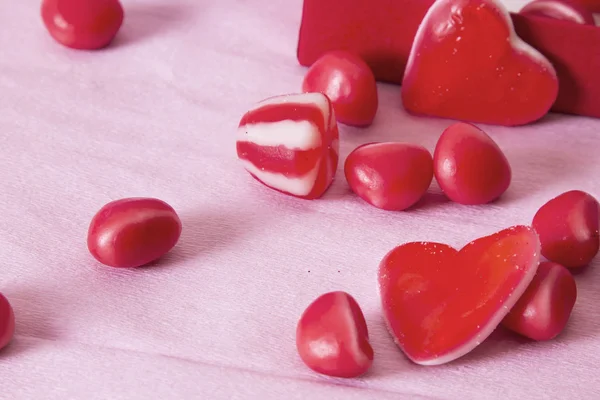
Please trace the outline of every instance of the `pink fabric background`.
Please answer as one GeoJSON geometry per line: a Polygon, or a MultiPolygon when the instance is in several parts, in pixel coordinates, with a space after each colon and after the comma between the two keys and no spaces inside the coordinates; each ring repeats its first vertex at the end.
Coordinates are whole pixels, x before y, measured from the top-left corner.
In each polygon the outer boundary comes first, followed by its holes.
{"type": "MultiPolygon", "coordinates": [[[[327,195],[320,201],[299,201],[266,189],[251,179],[235,159],[234,135],[239,118],[250,105],[266,96],[298,91],[304,70],[294,58],[302,1],[124,0],[127,19],[113,48],[98,52],[77,52],[60,47],[49,38],[39,20],[39,0],[0,1],[0,290],[11,300],[17,316],[17,332],[13,343],[0,354],[0,399],[420,399],[600,399],[600,271],[598,262],[577,278],[579,297],[568,328],[557,340],[534,344],[499,331],[470,355],[442,367],[420,367],[407,362],[386,331],[380,314],[376,278],[378,263],[386,252],[405,241],[434,240],[460,246],[475,238],[515,224],[528,224],[541,203],[568,189],[583,189],[600,197],[600,120],[551,114],[538,124],[519,128],[485,127],[504,149],[514,168],[514,182],[500,203],[471,208],[448,203],[435,187],[422,206],[410,212],[393,213],[376,210],[350,194],[341,172],[327,195]],[[159,265],[133,271],[117,270],[99,266],[86,251],[85,238],[90,217],[106,202],[126,196],[156,196],[175,206],[185,226],[179,246],[159,265]],[[302,311],[317,296],[330,290],[345,290],[357,298],[366,315],[376,355],[373,370],[362,379],[344,381],[316,376],[301,363],[295,351],[295,325],[302,311]]],[[[380,85],[380,111],[373,127],[365,130],[341,126],[342,158],[362,142],[388,140],[417,142],[431,148],[449,121],[410,117],[400,108],[399,87],[380,85]]]]}

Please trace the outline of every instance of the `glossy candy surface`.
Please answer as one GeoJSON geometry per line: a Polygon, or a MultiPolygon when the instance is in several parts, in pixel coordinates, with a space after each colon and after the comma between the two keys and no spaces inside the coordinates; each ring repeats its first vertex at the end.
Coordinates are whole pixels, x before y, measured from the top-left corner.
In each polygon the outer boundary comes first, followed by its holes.
{"type": "Polygon", "coordinates": [[[122,268],[132,268],[142,266],[156,260],[171,250],[177,243],[181,233],[182,227],[179,217],[173,208],[163,201],[152,198],[127,198],[111,202],[103,206],[93,218],[89,227],[87,242],[90,253],[100,262],[108,266],[122,268]]]}
{"type": "Polygon", "coordinates": [[[243,116],[240,122],[237,134],[237,154],[246,170],[260,182],[283,193],[306,199],[316,199],[323,195],[332,182],[338,165],[339,141],[338,129],[332,104],[326,95],[319,93],[305,93],[272,97],[261,102],[243,116]]]}
{"type": "Polygon", "coordinates": [[[571,273],[562,265],[550,262],[541,262],[536,274],[526,291],[504,319],[502,323],[507,328],[531,339],[540,341],[553,339],[564,329],[568,321],[577,298],[577,290],[576,283],[571,273]]]}
{"type": "Polygon", "coordinates": [[[580,24],[584,24],[595,25],[593,14],[584,7],[575,1],[565,0],[534,0],[524,6],[519,12],[520,14],[553,18],[580,24]]]}
{"type": "Polygon", "coordinates": [[[43,0],[41,11],[43,21],[50,35],[58,42],[70,48],[92,50],[103,48],[110,44],[121,27],[124,17],[124,12],[119,0],[43,0]]]}
{"type": "Polygon", "coordinates": [[[347,157],[344,168],[347,181],[354,192],[371,205],[386,210],[403,210],[413,205],[420,200],[430,186],[433,176],[433,162],[432,157],[428,150],[420,146],[402,143],[372,143],[360,146],[347,157]]]}
{"type": "Polygon", "coordinates": [[[299,320],[297,327],[296,341],[298,353],[305,364],[310,368],[319,373],[331,376],[347,378],[357,377],[363,374],[371,367],[374,355],[373,350],[369,342],[367,326],[362,311],[353,297],[344,292],[330,292],[321,296],[308,306],[299,320]]]}
{"type": "Polygon", "coordinates": [[[535,121],[546,114],[556,99],[558,88],[558,82],[554,68],[547,59],[536,50],[517,37],[508,14],[500,3],[492,0],[438,0],[428,11],[417,32],[409,58],[401,90],[404,107],[411,113],[499,125],[520,125],[535,121]]]}
{"type": "Polygon", "coordinates": [[[373,122],[378,108],[378,98],[375,78],[369,66],[359,57],[351,53],[342,51],[334,51],[324,55],[309,68],[303,81],[302,88],[303,92],[321,92],[327,95],[333,104],[337,121],[348,125],[361,126],[368,126],[373,122]]]}
{"type": "Polygon", "coordinates": [[[542,247],[542,255],[548,259],[569,268],[576,268],[588,265],[597,254],[600,247],[599,228],[599,205],[597,200],[588,193],[577,190],[573,190],[562,194],[548,201],[537,211],[533,219],[532,226],[539,234],[542,247]]]}
{"type": "Polygon", "coordinates": [[[438,243],[418,242],[404,244],[390,251],[380,263],[379,276],[380,292],[385,321],[396,343],[409,359],[416,363],[424,365],[437,365],[447,363],[468,353],[489,336],[524,292],[534,276],[539,263],[539,239],[532,229],[522,226],[516,226],[473,241],[458,251],[447,245],[438,243]]]}
{"type": "Polygon", "coordinates": [[[11,340],[14,334],[15,326],[15,318],[13,310],[8,300],[5,296],[0,293],[0,350],[7,346],[11,340]]]}
{"type": "Polygon", "coordinates": [[[495,142],[484,132],[471,124],[459,122],[451,125],[443,132],[438,141],[433,155],[435,176],[440,187],[449,198],[457,203],[469,205],[484,204],[496,199],[504,193],[510,185],[512,173],[508,160],[495,142]]]}

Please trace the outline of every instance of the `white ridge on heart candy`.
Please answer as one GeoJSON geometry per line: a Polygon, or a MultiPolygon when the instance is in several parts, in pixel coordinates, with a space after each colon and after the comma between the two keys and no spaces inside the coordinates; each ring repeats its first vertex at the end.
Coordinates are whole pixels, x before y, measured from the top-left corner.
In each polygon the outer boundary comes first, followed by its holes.
{"type": "MultiPolygon", "coordinates": [[[[557,76],[556,72],[552,64],[537,50],[525,42],[516,34],[512,20],[508,11],[503,4],[495,0],[480,0],[480,7],[485,7],[490,5],[496,8],[504,18],[509,28],[510,35],[507,39],[515,50],[528,55],[532,58],[539,62],[541,66],[549,71],[555,76],[557,76]]],[[[447,4],[457,0],[437,0],[428,10],[425,16],[421,22],[418,29],[410,51],[405,70],[405,76],[411,69],[415,58],[419,56],[418,49],[425,33],[425,30],[428,26],[429,19],[441,8],[447,4]]],[[[463,17],[457,14],[448,15],[448,25],[446,30],[452,25],[454,25],[453,15],[461,22],[463,17]]],[[[460,10],[459,5],[463,5],[471,0],[459,0],[461,3],[452,5],[452,11],[460,10]]]]}

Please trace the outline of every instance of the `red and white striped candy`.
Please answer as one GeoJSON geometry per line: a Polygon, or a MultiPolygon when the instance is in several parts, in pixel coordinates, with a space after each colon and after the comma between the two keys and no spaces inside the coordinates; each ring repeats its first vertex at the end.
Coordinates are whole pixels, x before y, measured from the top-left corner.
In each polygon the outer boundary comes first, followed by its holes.
{"type": "Polygon", "coordinates": [[[339,158],[339,134],[332,104],[326,95],[319,93],[304,93],[272,97],[262,101],[244,115],[240,122],[237,135],[237,153],[246,170],[260,182],[271,188],[290,195],[307,199],[316,199],[323,195],[333,181],[339,158]]]}

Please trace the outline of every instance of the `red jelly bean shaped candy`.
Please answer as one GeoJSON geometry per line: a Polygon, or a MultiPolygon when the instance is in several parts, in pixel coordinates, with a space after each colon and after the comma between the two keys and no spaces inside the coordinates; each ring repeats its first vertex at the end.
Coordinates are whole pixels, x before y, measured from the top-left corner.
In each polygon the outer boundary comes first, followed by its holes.
{"type": "Polygon", "coordinates": [[[11,340],[14,334],[15,326],[15,319],[13,310],[7,298],[0,293],[0,349],[6,347],[11,340]]]}
{"type": "Polygon", "coordinates": [[[113,40],[120,28],[124,18],[124,12],[119,0],[43,0],[41,11],[42,19],[50,35],[58,42],[70,48],[92,50],[105,47],[113,40]]]}
{"type": "Polygon", "coordinates": [[[339,143],[339,133],[332,104],[326,95],[319,93],[306,93],[273,97],[262,101],[242,117],[239,125],[236,144],[238,157],[247,171],[255,178],[266,186],[286,194],[306,199],[315,199],[321,197],[332,183],[338,163],[339,143]]]}
{"type": "Polygon", "coordinates": [[[532,226],[538,232],[542,245],[542,255],[548,259],[569,268],[576,268],[588,265],[596,255],[600,247],[599,230],[599,203],[594,197],[587,193],[577,190],[573,190],[562,194],[544,204],[534,216],[532,226]]]}
{"type": "Polygon", "coordinates": [[[503,194],[509,186],[511,181],[511,169],[508,161],[499,147],[485,132],[470,124],[459,122],[448,127],[442,134],[438,141],[433,156],[435,177],[441,188],[450,199],[458,203],[468,205],[484,204],[493,201],[503,194]]]}
{"type": "Polygon", "coordinates": [[[561,265],[550,262],[544,262],[539,265],[536,275],[522,296],[504,319],[502,325],[515,332],[534,340],[540,341],[553,339],[563,330],[568,321],[577,298],[577,290],[575,280],[569,271],[561,265]]]}
{"type": "Polygon", "coordinates": [[[378,275],[383,312],[388,327],[397,344],[409,359],[420,365],[440,365],[454,360],[468,353],[486,339],[502,321],[532,281],[538,267],[540,243],[536,233],[528,227],[516,226],[471,242],[459,251],[447,245],[438,243],[415,242],[402,245],[389,252],[381,262],[378,275]]]}
{"type": "Polygon", "coordinates": [[[108,266],[122,268],[132,268],[142,266],[156,260],[171,250],[177,243],[181,233],[182,227],[179,217],[173,208],[161,200],[150,198],[125,198],[107,204],[99,210],[90,223],[87,241],[89,252],[100,262],[108,266]]]}
{"type": "Polygon", "coordinates": [[[378,98],[376,81],[373,73],[369,66],[359,57],[351,53],[343,51],[334,51],[324,55],[311,66],[305,76],[302,87],[303,92],[321,92],[327,95],[333,103],[337,120],[343,124],[358,126],[368,126],[373,122],[378,108],[378,98]]]}
{"type": "Polygon", "coordinates": [[[373,350],[369,342],[367,325],[363,314],[355,299],[345,292],[332,292],[322,295],[310,304],[301,317],[297,326],[296,341],[298,353],[305,364],[314,371],[325,375],[346,378],[352,378],[362,375],[371,367],[374,355],[373,350]]]}
{"type": "Polygon", "coordinates": [[[438,0],[430,7],[417,32],[409,56],[401,89],[403,103],[406,110],[414,114],[434,116],[467,121],[510,126],[526,124],[544,116],[555,102],[558,92],[558,81],[555,70],[549,61],[540,53],[517,36],[508,13],[497,0],[438,0]]]}
{"type": "Polygon", "coordinates": [[[359,147],[352,152],[346,160],[344,169],[346,178],[352,190],[364,200],[374,206],[386,210],[403,210],[415,204],[425,193],[429,187],[433,178],[433,161],[430,152],[421,146],[401,143],[371,143],[359,147]]]}
{"type": "Polygon", "coordinates": [[[519,12],[520,14],[527,15],[531,15],[563,20],[580,24],[584,24],[595,25],[593,14],[584,7],[576,2],[567,0],[534,0],[523,7],[519,12]]]}

